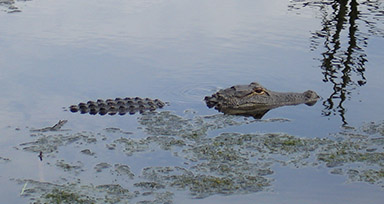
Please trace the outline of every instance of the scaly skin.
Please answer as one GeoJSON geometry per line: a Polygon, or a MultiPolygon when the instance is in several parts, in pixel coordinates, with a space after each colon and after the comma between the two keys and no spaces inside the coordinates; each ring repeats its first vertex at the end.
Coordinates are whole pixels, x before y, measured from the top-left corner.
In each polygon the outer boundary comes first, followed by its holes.
{"type": "MultiPolygon", "coordinates": [[[[271,109],[282,106],[303,104],[314,105],[320,97],[313,91],[309,90],[302,93],[298,93],[286,92],[287,93],[270,91],[256,82],[253,82],[248,85],[237,85],[217,92],[211,96],[206,96],[204,100],[209,108],[214,108],[221,112],[227,114],[248,116],[252,116],[259,119],[267,112],[271,109]]],[[[99,99],[96,101],[87,101],[89,102],[70,106],[70,112],[80,112],[83,114],[88,113],[93,115],[98,114],[103,115],[107,114],[112,115],[118,114],[123,115],[127,113],[134,114],[137,112],[153,111],[164,106],[166,104],[158,99],[153,100],[148,98],[128,98],[120,98],[103,100],[99,99]]]]}
{"type": "Polygon", "coordinates": [[[309,90],[302,93],[298,93],[286,92],[288,93],[270,91],[256,82],[253,82],[248,85],[239,85],[224,89],[217,92],[211,96],[206,96],[204,100],[209,108],[214,108],[221,112],[228,114],[237,115],[252,116],[256,118],[260,118],[271,109],[282,106],[303,104],[314,105],[320,97],[313,91],[309,90]]]}
{"type": "Polygon", "coordinates": [[[157,99],[151,100],[153,99],[146,98],[144,99],[139,97],[131,98],[128,97],[123,99],[122,98],[110,99],[105,100],[99,99],[96,101],[89,101],[86,103],[80,103],[77,105],[73,105],[69,107],[71,112],[79,112],[83,114],[90,113],[88,114],[94,115],[98,114],[103,115],[107,114],[112,115],[118,114],[123,115],[127,113],[131,114],[135,114],[136,112],[153,111],[157,109],[165,106],[165,103],[157,99]]]}

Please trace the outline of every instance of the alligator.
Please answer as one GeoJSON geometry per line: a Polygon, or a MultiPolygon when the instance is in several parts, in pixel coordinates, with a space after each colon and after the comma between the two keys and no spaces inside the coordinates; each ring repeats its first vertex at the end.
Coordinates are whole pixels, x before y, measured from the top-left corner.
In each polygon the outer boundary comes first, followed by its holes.
{"type": "Polygon", "coordinates": [[[121,98],[109,99],[105,100],[99,99],[96,101],[89,101],[85,103],[80,103],[77,105],[71,105],[69,108],[71,112],[79,112],[83,114],[90,113],[88,114],[94,115],[98,114],[103,115],[109,114],[110,115],[114,115],[118,113],[120,115],[125,115],[126,113],[133,114],[137,112],[142,113],[146,111],[153,111],[157,109],[165,106],[165,103],[158,99],[143,98],[137,97],[132,98],[126,97],[125,99],[121,98]]]}
{"type": "MultiPolygon", "coordinates": [[[[253,82],[248,85],[238,85],[225,89],[220,90],[211,96],[206,96],[204,99],[208,108],[213,108],[225,114],[236,115],[251,116],[257,119],[261,118],[270,110],[282,106],[304,104],[311,106],[315,104],[320,97],[313,91],[309,90],[303,93],[281,92],[276,92],[268,90],[256,82],[253,82]]],[[[98,114],[103,115],[107,114],[112,115],[118,114],[123,115],[127,113],[134,114],[138,112],[141,113],[148,111],[153,111],[160,108],[162,108],[167,104],[158,99],[154,99],[136,97],[134,98],[126,97],[128,98],[120,98],[103,100],[99,99],[96,101],[89,101],[86,103],[81,103],[69,107],[71,112],[79,112],[83,114],[88,113],[94,115],[98,114]]]]}
{"type": "Polygon", "coordinates": [[[275,92],[267,89],[256,82],[253,82],[248,85],[238,85],[225,89],[220,90],[211,96],[206,96],[204,100],[209,108],[214,108],[217,110],[226,114],[236,115],[251,116],[257,119],[261,119],[269,110],[282,106],[304,104],[311,106],[315,104],[320,97],[313,90],[308,90],[302,93],[284,92],[275,92]]]}

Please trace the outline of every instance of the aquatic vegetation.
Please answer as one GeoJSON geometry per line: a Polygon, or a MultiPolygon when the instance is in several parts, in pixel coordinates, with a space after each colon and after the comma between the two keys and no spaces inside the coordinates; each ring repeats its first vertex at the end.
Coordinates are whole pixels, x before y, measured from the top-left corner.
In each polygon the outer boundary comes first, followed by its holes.
{"type": "Polygon", "coordinates": [[[134,133],[132,132],[126,131],[119,129],[121,128],[110,127],[108,128],[106,128],[103,130],[109,133],[116,133],[130,135],[134,133]]]}
{"type": "Polygon", "coordinates": [[[85,150],[81,150],[80,152],[86,155],[92,156],[96,154],[89,149],[83,149],[85,150]]]}
{"type": "Polygon", "coordinates": [[[12,161],[8,158],[2,157],[0,155],[0,162],[7,162],[12,161]]]}
{"type": "Polygon", "coordinates": [[[45,154],[50,153],[52,153],[58,150],[58,147],[68,145],[73,143],[80,144],[83,142],[88,143],[96,143],[97,141],[96,137],[93,134],[81,133],[70,134],[68,133],[64,135],[62,134],[58,134],[46,135],[42,133],[40,133],[35,137],[38,137],[38,139],[34,141],[20,144],[21,147],[23,147],[23,150],[37,153],[42,152],[45,154]]]}
{"type": "Polygon", "coordinates": [[[125,202],[137,196],[137,193],[131,192],[127,189],[118,184],[90,185],[74,183],[64,184],[56,184],[48,182],[42,182],[29,179],[25,180],[20,180],[20,179],[16,181],[21,184],[28,184],[22,195],[23,196],[27,196],[40,195],[34,198],[34,203],[72,203],[76,204],[105,203],[112,203],[125,202]]]}
{"type": "Polygon", "coordinates": [[[55,165],[60,168],[64,170],[65,171],[72,171],[76,173],[77,174],[81,171],[83,171],[82,168],[84,166],[82,162],[78,161],[75,163],[67,163],[63,160],[58,160],[55,165]]]}
{"type": "MultiPolygon", "coordinates": [[[[238,126],[254,122],[263,122],[267,120],[249,120],[239,117],[228,115],[220,115],[220,114],[209,116],[196,116],[192,118],[184,118],[180,116],[173,114],[168,111],[163,111],[158,113],[156,112],[151,112],[143,115],[138,118],[138,122],[144,127],[145,131],[150,135],[161,136],[176,136],[190,140],[198,140],[202,137],[207,135],[207,132],[211,130],[222,129],[231,126],[238,126]]],[[[278,122],[286,122],[287,120],[282,119],[278,122]]]]}
{"type": "Polygon", "coordinates": [[[163,183],[171,187],[174,187],[182,189],[188,189],[195,198],[202,198],[210,195],[217,194],[225,194],[227,195],[237,193],[244,193],[257,192],[262,190],[266,187],[270,185],[270,181],[262,176],[254,176],[242,174],[236,175],[230,177],[224,176],[216,176],[204,174],[199,174],[187,169],[179,167],[150,167],[143,169],[142,173],[144,178],[154,181],[154,182],[163,183]]]}
{"type": "Polygon", "coordinates": [[[110,168],[112,165],[109,165],[111,164],[104,162],[103,162],[96,164],[97,165],[93,168],[97,171],[95,172],[102,172],[102,170],[110,168]]]}
{"type": "Polygon", "coordinates": [[[21,10],[16,6],[16,2],[18,1],[12,0],[1,0],[0,3],[0,7],[2,11],[5,11],[9,13],[21,12],[21,10]]]}
{"type": "Polygon", "coordinates": [[[348,176],[351,181],[355,181],[366,182],[372,184],[383,184],[384,176],[384,169],[382,168],[378,170],[371,169],[365,170],[348,170],[347,173],[348,176]]]}
{"type": "Polygon", "coordinates": [[[161,189],[165,188],[165,185],[155,182],[138,182],[140,183],[136,183],[133,185],[137,187],[141,187],[141,188],[146,190],[161,189]]]}
{"type": "Polygon", "coordinates": [[[117,175],[127,177],[131,179],[133,179],[135,175],[132,173],[130,167],[128,165],[120,164],[115,164],[114,167],[115,168],[114,171],[117,175]]]}
{"type": "Polygon", "coordinates": [[[123,152],[127,153],[126,154],[126,155],[131,156],[133,153],[145,151],[149,149],[149,144],[145,139],[143,140],[137,140],[129,138],[124,138],[122,137],[116,140],[115,140],[113,144],[118,144],[122,146],[123,146],[123,152]]]}
{"type": "Polygon", "coordinates": [[[85,200],[80,198],[81,197],[77,194],[71,192],[67,192],[62,190],[57,189],[53,189],[52,191],[44,196],[50,203],[55,203],[59,204],[64,203],[80,203],[78,204],[85,203],[90,203],[85,200]]]}
{"type": "MultiPolygon", "coordinates": [[[[102,192],[109,202],[123,200],[128,202],[133,199],[138,203],[172,203],[174,190],[185,190],[194,198],[202,198],[216,194],[227,195],[253,193],[273,188],[274,165],[278,164],[298,168],[307,167],[328,168],[331,174],[345,175],[351,182],[364,182],[377,185],[383,183],[384,179],[384,138],[381,133],[384,122],[366,124],[359,128],[347,128],[328,137],[319,138],[299,137],[283,133],[247,133],[223,132],[215,135],[209,134],[209,131],[225,128],[231,126],[239,126],[257,122],[267,122],[259,120],[246,120],[240,117],[220,115],[208,116],[182,117],[166,111],[160,113],[152,112],[139,116],[138,121],[141,126],[138,131],[144,131],[144,137],[129,137],[137,133],[116,128],[106,128],[103,133],[96,133],[84,132],[80,133],[54,134],[40,133],[32,137],[35,141],[20,144],[23,150],[33,152],[43,151],[48,154],[54,155],[58,153],[61,147],[73,145],[77,148],[83,149],[81,153],[88,155],[92,153],[97,153],[98,157],[87,157],[99,160],[93,167],[93,173],[109,176],[112,184],[101,185],[85,184],[80,181],[74,184],[69,183],[62,185],[52,183],[36,182],[25,190],[25,196],[30,196],[42,200],[51,199],[52,203],[59,199],[70,199],[88,203],[106,201],[94,195],[94,192],[102,192]],[[171,152],[176,161],[165,166],[143,166],[140,173],[133,172],[128,164],[122,163],[112,163],[100,153],[90,151],[86,146],[98,143],[105,143],[104,149],[122,157],[141,158],[142,153],[151,155],[160,152],[171,152]],[[69,185],[80,185],[82,190],[78,192],[69,185]],[[107,137],[113,133],[113,138],[107,137]],[[45,188],[43,192],[37,189],[45,188]]],[[[73,162],[67,162],[63,160],[58,160],[55,165],[65,173],[77,176],[82,172],[91,170],[84,168],[83,161],[73,162]]],[[[287,122],[279,120],[269,120],[269,122],[287,122]]]]}
{"type": "Polygon", "coordinates": [[[377,123],[373,122],[369,122],[371,123],[367,123],[362,126],[361,129],[363,132],[371,135],[376,134],[380,134],[378,135],[384,136],[384,123],[382,122],[377,123]]]}

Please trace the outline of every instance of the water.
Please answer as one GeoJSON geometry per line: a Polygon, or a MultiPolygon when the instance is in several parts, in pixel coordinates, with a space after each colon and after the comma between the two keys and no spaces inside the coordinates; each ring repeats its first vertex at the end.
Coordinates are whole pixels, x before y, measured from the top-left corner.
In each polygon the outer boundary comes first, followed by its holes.
{"type": "MultiPolygon", "coordinates": [[[[317,3],[313,1],[241,1],[137,0],[108,2],[104,1],[70,1],[60,2],[43,0],[0,3],[0,87],[0,125],[0,166],[2,187],[0,196],[4,202],[28,202],[30,198],[44,197],[44,192],[20,194],[27,179],[63,185],[76,181],[78,185],[119,184],[132,192],[139,191],[135,198],[124,198],[133,202],[157,199],[179,203],[196,202],[190,188],[181,189],[170,185],[164,181],[156,181],[166,187],[160,190],[135,188],[134,183],[151,180],[141,173],[146,167],[167,166],[183,167],[199,175],[216,176],[221,172],[197,170],[193,166],[202,168],[203,160],[189,161],[197,153],[184,146],[173,146],[169,150],[161,145],[167,138],[157,141],[143,140],[153,135],[148,132],[154,124],[142,122],[143,116],[96,116],[73,114],[62,108],[82,101],[129,96],[159,98],[170,103],[163,111],[170,111],[170,115],[157,117],[172,117],[169,127],[156,126],[157,130],[172,130],[178,133],[167,137],[183,140],[193,147],[200,147],[223,133],[260,134],[262,139],[265,133],[284,133],[307,139],[323,138],[363,144],[356,152],[374,148],[376,153],[382,153],[383,145],[371,139],[383,138],[379,130],[372,134],[363,131],[371,121],[380,127],[383,119],[383,72],[384,18],[382,1],[359,2],[349,1],[317,3]],[[261,121],[240,117],[226,117],[205,106],[203,98],[222,88],[238,84],[246,84],[256,80],[270,90],[300,92],[310,89],[315,91],[323,98],[314,106],[282,107],[268,112],[261,121]],[[62,142],[54,152],[44,152],[43,162],[37,156],[39,152],[26,151],[21,144],[37,140],[42,137],[61,138],[82,133],[87,137],[71,142],[62,142]],[[61,119],[68,120],[63,132],[31,133],[29,129],[51,126],[61,119]],[[114,164],[128,165],[135,176],[132,180],[115,172],[114,164]],[[115,141],[122,137],[140,141],[134,150],[128,148],[125,143],[115,141]],[[192,128],[201,139],[195,140],[183,135],[182,129],[192,128]],[[203,123],[219,125],[204,132],[200,123],[187,120],[193,118],[203,123]],[[112,165],[99,173],[93,168],[102,161],[112,165]],[[60,168],[60,160],[75,166],[80,162],[80,168],[60,168]],[[107,132],[109,126],[133,133],[107,132]],[[177,128],[182,122],[172,122],[177,115],[186,121],[184,126],[177,128]],[[357,141],[349,137],[355,133],[367,136],[357,141]],[[79,151],[89,149],[96,155],[85,155],[79,151]],[[341,137],[337,132],[349,132],[349,136],[341,137]],[[170,198],[165,196],[167,192],[174,193],[170,198]],[[204,116],[216,116],[210,119],[204,116]],[[276,121],[272,119],[289,119],[276,121]]],[[[262,163],[274,172],[265,178],[273,180],[268,187],[257,192],[233,192],[226,196],[219,192],[212,193],[197,201],[203,203],[246,203],[257,201],[271,203],[293,203],[302,202],[321,203],[325,200],[332,203],[381,203],[383,176],[372,182],[359,180],[353,172],[363,172],[383,169],[381,154],[374,163],[350,160],[344,162],[341,167],[327,167],[323,160],[315,164],[294,166],[284,154],[271,153],[259,156],[274,157],[280,162],[262,163]],[[344,173],[328,173],[339,169],[344,173]]],[[[258,150],[240,147],[249,162],[255,162],[253,154],[259,155],[258,150]]],[[[313,164],[317,154],[330,147],[319,145],[315,152],[299,151],[292,155],[310,153],[313,164]]],[[[42,187],[29,181],[25,189],[42,187]]]]}

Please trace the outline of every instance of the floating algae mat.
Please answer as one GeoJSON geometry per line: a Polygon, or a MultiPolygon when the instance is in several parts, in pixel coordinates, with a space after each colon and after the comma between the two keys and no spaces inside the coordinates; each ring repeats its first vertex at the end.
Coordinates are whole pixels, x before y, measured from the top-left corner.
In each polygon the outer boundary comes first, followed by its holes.
{"type": "Polygon", "coordinates": [[[350,181],[371,183],[382,187],[384,179],[384,122],[366,124],[359,128],[350,128],[325,138],[307,138],[281,133],[249,133],[223,132],[213,135],[209,133],[231,126],[238,126],[260,122],[290,122],[284,119],[264,120],[245,120],[241,117],[221,115],[184,117],[176,115],[171,112],[153,112],[139,116],[138,120],[140,127],[136,130],[122,130],[118,128],[108,128],[101,132],[79,132],[65,131],[31,132],[32,140],[15,147],[21,151],[27,151],[42,155],[42,164],[59,172],[58,176],[37,180],[26,178],[14,178],[15,182],[19,183],[22,189],[22,195],[37,203],[166,203],[173,203],[176,194],[184,192],[193,198],[203,198],[215,195],[225,195],[246,194],[274,190],[274,165],[290,166],[298,168],[308,167],[327,168],[331,174],[343,175],[350,181]],[[72,157],[63,157],[70,153],[72,157]],[[133,137],[138,135],[143,137],[133,137]]]}

